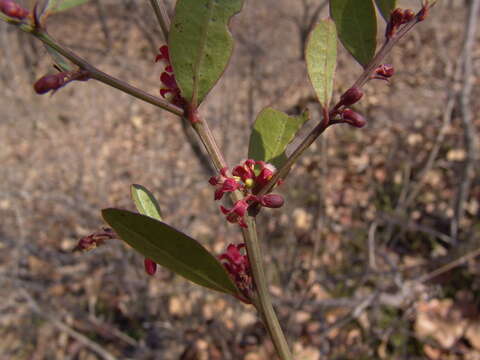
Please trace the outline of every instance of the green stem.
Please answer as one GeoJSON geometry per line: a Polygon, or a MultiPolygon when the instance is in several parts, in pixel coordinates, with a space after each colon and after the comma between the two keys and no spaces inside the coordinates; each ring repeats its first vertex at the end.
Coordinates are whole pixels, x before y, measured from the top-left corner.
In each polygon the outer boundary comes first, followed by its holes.
{"type": "Polygon", "coordinates": [[[268,287],[263,265],[263,258],[260,244],[258,238],[255,217],[247,216],[246,221],[248,227],[243,229],[243,233],[256,289],[254,303],[258,311],[261,315],[265,325],[271,337],[276,350],[282,360],[292,360],[293,358],[286,339],[279,322],[274,309],[268,287]]]}

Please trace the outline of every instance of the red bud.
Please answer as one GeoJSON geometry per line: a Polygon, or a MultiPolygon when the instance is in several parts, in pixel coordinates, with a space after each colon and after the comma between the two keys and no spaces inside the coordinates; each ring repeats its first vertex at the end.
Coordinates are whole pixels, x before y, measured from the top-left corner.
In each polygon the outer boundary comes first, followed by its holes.
{"type": "Polygon", "coordinates": [[[145,258],[144,263],[145,270],[148,275],[152,276],[156,273],[157,265],[154,261],[148,258],[145,258]]]}
{"type": "Polygon", "coordinates": [[[52,90],[56,90],[65,84],[65,74],[63,73],[57,73],[59,74],[51,75],[46,75],[41,78],[35,82],[34,87],[35,92],[38,94],[44,94],[52,90]]]}
{"type": "Polygon", "coordinates": [[[11,0],[0,0],[0,11],[4,13],[6,15],[13,18],[22,19],[26,18],[29,14],[29,11],[25,9],[18,4],[11,0]]]}
{"type": "Polygon", "coordinates": [[[366,123],[366,121],[364,117],[350,109],[345,109],[342,113],[342,119],[347,123],[353,126],[358,128],[362,128],[366,123]]]}
{"type": "Polygon", "coordinates": [[[402,23],[406,23],[412,20],[415,16],[415,12],[411,9],[405,9],[403,15],[403,19],[402,23]]]}
{"type": "Polygon", "coordinates": [[[356,87],[351,87],[353,88],[348,89],[341,97],[340,101],[341,105],[348,106],[354,104],[359,101],[362,97],[363,96],[363,92],[360,88],[356,87]]]}
{"type": "Polygon", "coordinates": [[[270,208],[279,208],[284,205],[284,200],[282,196],[278,194],[268,194],[263,196],[259,199],[262,206],[270,208]]]}

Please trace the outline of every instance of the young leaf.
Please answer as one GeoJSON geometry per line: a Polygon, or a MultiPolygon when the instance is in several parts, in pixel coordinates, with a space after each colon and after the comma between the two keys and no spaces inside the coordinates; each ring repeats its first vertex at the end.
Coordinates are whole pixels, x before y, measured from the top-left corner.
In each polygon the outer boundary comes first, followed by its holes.
{"type": "Polygon", "coordinates": [[[55,13],[65,11],[74,7],[87,3],[90,0],[49,0],[47,5],[46,10],[51,13],[55,13]]]}
{"type": "Polygon", "coordinates": [[[304,112],[302,115],[292,117],[282,112],[269,108],[265,108],[257,117],[250,137],[248,157],[250,159],[261,160],[273,164],[279,169],[287,159],[285,152],[286,147],[293,139],[295,135],[300,128],[309,118],[308,112],[304,112]]]}
{"type": "Polygon", "coordinates": [[[72,71],[73,67],[71,63],[59,53],[48,45],[44,44],[47,51],[50,55],[57,66],[63,71],[72,71]]]}
{"type": "Polygon", "coordinates": [[[218,80],[227,66],[233,47],[233,40],[228,29],[228,23],[231,17],[240,11],[244,0],[177,0],[175,14],[169,34],[169,42],[170,56],[176,79],[183,97],[195,108],[200,103],[218,80]]]}
{"type": "Polygon", "coordinates": [[[160,220],[162,219],[160,208],[158,203],[152,193],[142,185],[134,184],[131,187],[131,195],[137,209],[141,214],[160,220]]]}
{"type": "Polygon", "coordinates": [[[396,0],[375,0],[376,5],[384,19],[388,22],[390,20],[390,16],[393,11],[396,7],[396,0]]]}
{"type": "Polygon", "coordinates": [[[337,35],[335,25],[331,20],[327,19],[317,24],[310,34],[307,41],[306,54],[306,58],[307,68],[310,80],[315,90],[318,100],[324,108],[328,108],[333,90],[333,82],[336,65],[337,51],[337,35]]]}
{"type": "Polygon", "coordinates": [[[234,295],[239,293],[235,285],[220,262],[197,241],[164,223],[147,216],[119,209],[108,208],[101,211],[104,219],[126,243],[146,257],[195,283],[214,290],[234,295]]]}
{"type": "Polygon", "coordinates": [[[376,45],[377,28],[376,13],[372,0],[330,0],[330,10],[332,18],[335,22],[340,40],[345,47],[351,54],[362,66],[366,66],[375,55],[376,45]]]}

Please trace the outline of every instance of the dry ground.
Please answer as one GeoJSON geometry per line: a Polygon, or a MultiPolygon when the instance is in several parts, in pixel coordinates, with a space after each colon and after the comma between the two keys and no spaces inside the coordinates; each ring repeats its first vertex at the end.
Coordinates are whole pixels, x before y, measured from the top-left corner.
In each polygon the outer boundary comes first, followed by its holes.
{"type": "MultiPolygon", "coordinates": [[[[0,165],[0,359],[272,359],[272,347],[252,309],[222,295],[207,292],[162,270],[152,279],[143,274],[141,257],[117,241],[87,254],[70,252],[79,238],[102,226],[99,209],[110,206],[134,209],[128,193],[130,183],[141,183],[156,193],[167,222],[190,233],[218,254],[230,242],[240,241],[239,231],[222,220],[207,182],[212,172],[186,137],[180,120],[94,81],[67,86],[52,97],[34,95],[31,84],[51,67],[42,45],[0,23],[1,72],[0,165]]],[[[261,230],[276,306],[299,359],[480,359],[480,268],[475,256],[480,244],[480,184],[477,171],[467,198],[458,236],[452,238],[451,225],[455,218],[455,204],[467,155],[459,94],[465,82],[456,74],[464,40],[468,1],[441,0],[429,18],[403,41],[389,59],[398,70],[391,84],[371,83],[358,109],[366,115],[369,124],[362,131],[340,126],[329,129],[302,159],[282,189],[288,204],[281,210],[263,213],[261,230]],[[466,255],[468,261],[451,264],[466,255]],[[432,270],[443,268],[438,276],[432,270]]],[[[250,127],[257,113],[267,105],[293,113],[308,105],[316,118],[317,105],[311,100],[313,93],[307,81],[302,57],[303,19],[309,20],[321,1],[264,0],[247,2],[244,11],[231,23],[237,44],[230,67],[201,110],[211,123],[231,165],[245,158],[250,127]]],[[[157,94],[161,68],[152,61],[163,40],[146,0],[100,0],[52,20],[49,32],[100,68],[157,94]]],[[[337,94],[349,86],[362,69],[341,50],[336,84],[337,94]]],[[[471,111],[478,132],[480,47],[473,48],[473,71],[468,75],[473,84],[471,111]]],[[[398,0],[400,5],[416,6],[418,2],[398,0]]]]}

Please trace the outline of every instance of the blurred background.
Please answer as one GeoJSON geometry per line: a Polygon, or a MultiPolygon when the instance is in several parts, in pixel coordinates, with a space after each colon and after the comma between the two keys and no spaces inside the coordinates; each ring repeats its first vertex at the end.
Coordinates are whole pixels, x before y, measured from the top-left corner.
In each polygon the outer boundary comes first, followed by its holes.
{"type": "MultiPolygon", "coordinates": [[[[341,125],[329,128],[303,157],[281,189],[287,203],[281,210],[263,211],[259,220],[267,270],[278,313],[298,359],[480,359],[480,242],[478,153],[480,50],[474,24],[469,19],[474,1],[443,0],[432,11],[430,17],[407,36],[388,58],[397,71],[391,83],[369,82],[364,98],[356,108],[369,122],[362,130],[341,125]]],[[[224,222],[207,181],[213,172],[194,134],[177,118],[95,81],[70,84],[54,95],[36,96],[31,88],[35,80],[53,69],[42,43],[1,22],[0,27],[0,143],[0,359],[146,359],[197,359],[254,360],[275,358],[272,345],[252,308],[224,295],[208,292],[162,269],[152,278],[143,273],[143,258],[117,240],[88,253],[71,253],[78,239],[104,226],[99,209],[112,206],[134,209],[128,190],[131,183],[141,183],[156,194],[167,222],[193,236],[218,255],[229,243],[242,241],[237,227],[224,222]]],[[[307,79],[303,54],[306,36],[318,19],[328,15],[328,7],[324,0],[247,0],[243,12],[231,21],[236,47],[227,72],[200,110],[211,125],[231,166],[246,158],[250,128],[258,112],[268,105],[295,115],[307,106],[312,111],[312,124],[319,119],[313,91],[307,79]]],[[[153,62],[163,38],[147,0],[94,0],[50,20],[49,33],[101,69],[157,95],[162,66],[153,62]]],[[[337,98],[361,74],[361,67],[341,48],[335,86],[337,98]]],[[[398,1],[398,6],[418,9],[419,1],[398,1]]],[[[382,38],[384,22],[380,19],[379,42],[382,38]]]]}

